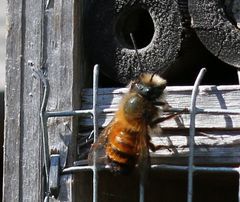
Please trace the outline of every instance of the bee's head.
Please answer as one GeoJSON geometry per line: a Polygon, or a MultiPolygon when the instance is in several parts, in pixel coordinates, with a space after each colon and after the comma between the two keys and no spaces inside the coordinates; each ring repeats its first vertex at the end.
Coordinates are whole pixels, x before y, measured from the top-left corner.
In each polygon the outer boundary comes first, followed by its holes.
{"type": "Polygon", "coordinates": [[[135,81],[132,82],[131,86],[131,90],[136,92],[143,96],[145,98],[151,101],[153,101],[159,98],[163,95],[163,92],[166,87],[166,80],[155,74],[146,73],[142,73],[135,81]]]}

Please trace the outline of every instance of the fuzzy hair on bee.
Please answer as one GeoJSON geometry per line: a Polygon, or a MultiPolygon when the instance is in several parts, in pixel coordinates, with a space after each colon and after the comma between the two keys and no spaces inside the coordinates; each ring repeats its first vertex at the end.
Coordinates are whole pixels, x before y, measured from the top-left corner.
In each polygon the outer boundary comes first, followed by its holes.
{"type": "MultiPolygon", "coordinates": [[[[158,102],[162,106],[167,108],[168,105],[165,99],[164,92],[166,85],[166,80],[155,74],[147,73],[142,73],[138,78],[130,82],[129,87],[129,91],[122,97],[117,110],[112,120],[100,134],[97,142],[92,147],[92,151],[102,149],[107,160],[106,163],[111,167],[113,171],[117,171],[123,172],[132,170],[135,166],[140,164],[146,160],[143,159],[149,159],[149,150],[154,152],[162,147],[158,145],[154,145],[151,141],[150,133],[149,129],[156,127],[157,123],[158,123],[176,116],[176,114],[171,114],[166,117],[160,117],[162,110],[153,103],[158,102]]],[[[89,157],[90,160],[92,156],[91,151],[89,157]]]]}
{"type": "Polygon", "coordinates": [[[145,85],[160,86],[165,86],[166,88],[167,81],[158,75],[154,73],[142,73],[139,78],[140,82],[147,84],[145,85]]]}
{"type": "MultiPolygon", "coordinates": [[[[162,110],[163,108],[167,109],[169,106],[166,100],[164,91],[167,83],[166,80],[155,73],[149,73],[142,73],[135,79],[128,84],[129,90],[126,94],[124,94],[120,102],[112,120],[99,135],[97,142],[93,144],[89,156],[89,160],[90,162],[93,156],[93,151],[97,153],[102,150],[106,158],[106,163],[112,168],[110,169],[116,172],[123,172],[132,170],[137,165],[141,167],[147,166],[149,162],[149,150],[154,152],[162,147],[161,145],[155,145],[151,142],[150,129],[155,128],[157,124],[169,119],[173,118],[179,114],[174,113],[165,117],[161,117],[162,110]],[[156,106],[157,102],[160,108],[156,106]]],[[[138,52],[132,34],[130,34],[140,66],[141,64],[138,52]]]]}

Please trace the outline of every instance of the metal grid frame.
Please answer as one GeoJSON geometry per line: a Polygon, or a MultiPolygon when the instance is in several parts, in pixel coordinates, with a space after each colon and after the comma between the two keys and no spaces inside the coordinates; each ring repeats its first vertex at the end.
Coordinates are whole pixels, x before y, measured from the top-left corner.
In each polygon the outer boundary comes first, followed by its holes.
{"type": "MultiPolygon", "coordinates": [[[[48,102],[49,89],[50,87],[47,79],[43,72],[39,69],[33,68],[34,73],[39,77],[43,84],[44,89],[44,93],[41,107],[40,112],[40,116],[42,135],[44,158],[46,186],[45,187],[45,202],[49,201],[50,196],[54,195],[51,191],[50,177],[51,173],[50,164],[50,159],[48,139],[48,131],[47,124],[48,118],[53,117],[60,117],[85,115],[89,115],[93,117],[93,122],[94,142],[96,142],[98,134],[98,115],[102,112],[97,109],[98,82],[99,70],[99,65],[95,65],[93,72],[93,104],[92,109],[84,110],[61,111],[57,112],[50,112],[46,111],[47,102],[48,102]]],[[[194,172],[215,172],[232,173],[236,173],[240,174],[240,167],[212,167],[194,166],[194,147],[195,125],[195,119],[196,115],[201,113],[216,114],[240,114],[240,110],[232,110],[220,109],[216,110],[210,109],[201,109],[196,107],[196,101],[198,93],[199,86],[202,79],[207,69],[203,68],[200,71],[195,81],[192,92],[191,99],[191,104],[189,109],[185,109],[190,113],[189,144],[189,153],[188,166],[164,165],[165,164],[157,165],[151,165],[151,170],[188,171],[188,183],[187,202],[192,202],[193,194],[193,176],[194,172]]],[[[93,157],[93,166],[74,166],[61,169],[61,175],[68,174],[72,174],[78,172],[89,170],[93,170],[93,202],[98,202],[98,170],[109,169],[109,166],[96,166],[96,155],[94,152],[93,157]]],[[[144,202],[144,197],[145,191],[143,179],[140,176],[139,187],[139,201],[144,202]]],[[[172,108],[171,111],[177,112],[184,109],[176,109],[172,108]]],[[[54,177],[59,178],[59,175],[54,177]]],[[[58,179],[54,180],[57,181],[58,179]]]]}

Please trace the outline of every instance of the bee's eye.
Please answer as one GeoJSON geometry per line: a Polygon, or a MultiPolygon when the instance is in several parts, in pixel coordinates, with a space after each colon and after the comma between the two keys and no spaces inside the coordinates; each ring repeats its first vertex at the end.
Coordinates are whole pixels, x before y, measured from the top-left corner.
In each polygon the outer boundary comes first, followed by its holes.
{"type": "Polygon", "coordinates": [[[141,109],[142,99],[140,97],[136,96],[135,97],[131,97],[125,104],[124,109],[126,113],[131,115],[132,116],[138,115],[139,110],[141,109]]]}
{"type": "Polygon", "coordinates": [[[144,85],[140,83],[137,83],[135,86],[135,90],[140,94],[144,96],[148,96],[149,93],[151,89],[151,87],[144,85]]]}
{"type": "Polygon", "coordinates": [[[166,87],[166,85],[162,85],[162,86],[153,87],[152,90],[153,95],[154,94],[158,94],[159,95],[163,92],[166,87]]]}

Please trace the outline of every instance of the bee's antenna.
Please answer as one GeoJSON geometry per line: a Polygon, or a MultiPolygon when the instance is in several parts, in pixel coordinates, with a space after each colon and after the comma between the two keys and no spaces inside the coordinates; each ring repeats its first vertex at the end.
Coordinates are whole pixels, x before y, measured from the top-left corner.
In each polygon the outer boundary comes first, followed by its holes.
{"type": "MultiPolygon", "coordinates": [[[[132,33],[130,33],[130,37],[134,47],[137,57],[140,68],[143,69],[142,67],[143,67],[141,62],[137,47],[135,41],[135,40],[132,33]]],[[[155,70],[157,71],[153,72],[152,77],[151,75],[150,82],[151,82],[155,74],[156,74],[161,70],[155,70]]],[[[166,69],[162,71],[161,74],[165,73],[166,69]]]]}
{"type": "Polygon", "coordinates": [[[165,70],[156,70],[156,71],[152,73],[152,75],[150,79],[150,83],[151,82],[155,74],[161,73],[160,74],[161,77],[167,70],[167,68],[163,69],[165,70]]]}
{"type": "Polygon", "coordinates": [[[150,83],[151,82],[154,76],[158,71],[155,71],[152,75],[150,79],[150,83]]]}
{"type": "Polygon", "coordinates": [[[134,38],[132,33],[130,33],[130,36],[135,50],[137,57],[139,65],[141,68],[142,70],[142,65],[138,52],[134,38]]]}

